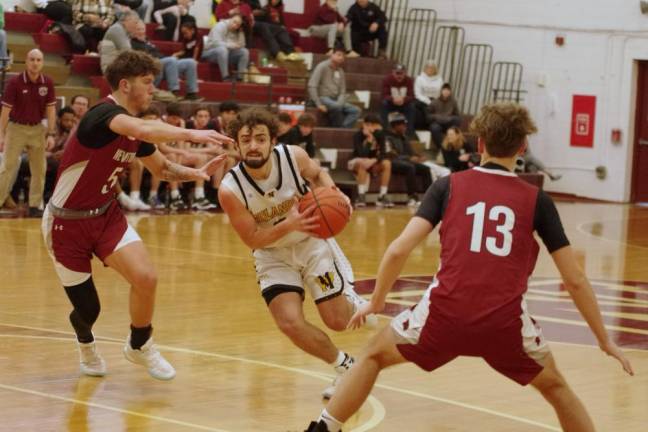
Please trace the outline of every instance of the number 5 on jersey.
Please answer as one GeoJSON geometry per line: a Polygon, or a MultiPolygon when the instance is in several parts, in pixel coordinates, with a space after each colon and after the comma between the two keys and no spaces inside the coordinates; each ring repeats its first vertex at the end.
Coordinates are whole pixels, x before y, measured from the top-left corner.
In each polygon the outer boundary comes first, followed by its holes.
{"type": "MultiPolygon", "coordinates": [[[[496,231],[502,234],[501,245],[498,246],[498,238],[489,236],[485,239],[486,250],[493,255],[504,257],[509,255],[512,247],[513,237],[511,232],[515,223],[515,214],[511,209],[505,206],[493,206],[488,213],[489,220],[494,221],[498,221],[501,215],[505,215],[503,223],[496,226],[496,231]]],[[[470,251],[477,253],[481,252],[483,240],[483,231],[486,212],[486,202],[479,202],[465,209],[468,216],[473,215],[473,224],[470,247],[470,251]]]]}
{"type": "Polygon", "coordinates": [[[118,180],[119,173],[123,171],[125,169],[122,167],[116,167],[112,173],[107,180],[106,184],[102,187],[102,191],[101,189],[102,194],[106,194],[110,192],[115,186],[118,180]]]}

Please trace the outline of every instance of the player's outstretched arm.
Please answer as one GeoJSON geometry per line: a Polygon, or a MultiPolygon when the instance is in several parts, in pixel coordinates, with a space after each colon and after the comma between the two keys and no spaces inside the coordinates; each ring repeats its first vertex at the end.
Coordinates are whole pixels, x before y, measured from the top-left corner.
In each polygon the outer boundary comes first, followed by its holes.
{"type": "Polygon", "coordinates": [[[621,350],[614,342],[610,340],[607,331],[604,326],[603,321],[596,298],[589,281],[577,262],[571,246],[566,246],[555,251],[551,255],[561,275],[565,285],[573,300],[577,308],[594,334],[601,349],[607,354],[617,359],[621,364],[624,370],[631,375],[635,375],[629,361],[621,350]]]}
{"type": "Polygon", "coordinates": [[[355,328],[360,327],[363,323],[366,315],[380,312],[384,309],[386,297],[403,268],[408,258],[412,251],[434,228],[432,224],[427,220],[418,216],[414,216],[399,236],[388,247],[381,261],[379,268],[374,291],[370,302],[360,307],[351,319],[347,328],[355,328]]]}
{"type": "Polygon", "coordinates": [[[180,182],[202,180],[208,180],[227,159],[226,155],[217,156],[209,161],[202,167],[197,169],[183,166],[169,160],[157,149],[152,155],[140,158],[142,162],[153,175],[167,181],[175,181],[180,182]]]}
{"type": "Polygon", "coordinates": [[[130,136],[142,141],[153,143],[180,141],[186,141],[216,145],[220,145],[228,143],[234,143],[232,139],[213,130],[198,130],[179,128],[157,120],[145,120],[124,114],[118,114],[110,121],[109,128],[114,132],[126,136],[130,136]]]}
{"type": "Polygon", "coordinates": [[[282,237],[293,231],[299,231],[308,232],[318,228],[319,217],[312,214],[316,207],[314,205],[306,209],[301,213],[297,210],[298,204],[297,198],[293,200],[291,208],[287,210],[286,218],[282,221],[270,227],[262,227],[257,224],[253,216],[235,195],[232,191],[222,185],[220,186],[218,195],[220,204],[225,212],[228,216],[232,225],[243,242],[252,249],[261,249],[273,243],[282,237]]]}

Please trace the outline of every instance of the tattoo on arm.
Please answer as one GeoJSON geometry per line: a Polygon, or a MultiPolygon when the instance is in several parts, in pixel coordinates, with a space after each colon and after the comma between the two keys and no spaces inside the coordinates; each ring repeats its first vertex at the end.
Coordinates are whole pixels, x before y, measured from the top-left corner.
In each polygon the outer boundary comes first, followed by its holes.
{"type": "Polygon", "coordinates": [[[165,165],[161,171],[160,174],[161,179],[168,181],[175,181],[179,182],[195,180],[197,176],[196,175],[196,170],[192,168],[186,167],[170,161],[166,159],[165,165]]]}

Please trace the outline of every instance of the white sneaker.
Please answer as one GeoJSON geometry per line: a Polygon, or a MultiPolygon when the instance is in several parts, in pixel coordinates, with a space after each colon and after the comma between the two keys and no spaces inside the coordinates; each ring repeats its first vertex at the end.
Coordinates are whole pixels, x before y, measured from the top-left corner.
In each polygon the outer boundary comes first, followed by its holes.
{"type": "Polygon", "coordinates": [[[89,343],[83,343],[77,342],[80,356],[80,372],[85,375],[101,377],[106,375],[106,366],[105,362],[98,352],[94,341],[89,343]]]}
{"type": "Polygon", "coordinates": [[[123,192],[119,194],[117,198],[121,206],[127,210],[131,211],[135,211],[138,210],[138,205],[136,201],[127,195],[127,194],[123,192]]]}
{"type": "Polygon", "coordinates": [[[130,342],[130,335],[127,339],[123,352],[126,359],[134,363],[147,367],[149,374],[154,378],[162,380],[170,380],[174,378],[177,373],[171,364],[167,362],[154,345],[152,337],[139,349],[132,349],[130,342]]]}
{"type": "Polygon", "coordinates": [[[342,375],[348,371],[354,363],[354,358],[345,352],[345,359],[341,365],[334,368],[337,374],[330,386],[326,387],[321,394],[323,399],[331,399],[335,392],[336,387],[342,375]]]}
{"type": "MultiPolygon", "coordinates": [[[[349,302],[354,305],[354,312],[358,310],[359,307],[365,304],[370,303],[368,301],[356,293],[351,284],[348,284],[345,288],[343,293],[349,302]]],[[[365,326],[369,328],[375,328],[378,324],[378,317],[374,314],[370,314],[365,317],[365,326]]]]}
{"type": "Polygon", "coordinates": [[[136,206],[136,210],[143,211],[147,211],[151,210],[151,206],[142,201],[140,198],[132,198],[131,196],[131,200],[133,200],[136,206]]]}

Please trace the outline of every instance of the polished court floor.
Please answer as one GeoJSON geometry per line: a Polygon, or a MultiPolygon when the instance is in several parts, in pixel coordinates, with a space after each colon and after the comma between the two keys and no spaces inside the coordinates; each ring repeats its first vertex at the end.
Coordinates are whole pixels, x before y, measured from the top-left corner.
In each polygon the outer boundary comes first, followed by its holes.
{"type": "MultiPolygon", "coordinates": [[[[150,379],[145,370],[127,362],[120,352],[130,324],[127,313],[128,285],[113,272],[95,261],[95,280],[102,302],[102,313],[94,331],[110,372],[106,378],[79,377],[75,344],[67,318],[70,308],[41,240],[39,221],[24,219],[0,219],[0,431],[273,431],[300,431],[323,408],[319,393],[332,379],[332,368],[298,350],[276,330],[256,285],[251,256],[222,214],[151,216],[145,214],[128,216],[147,245],[159,272],[154,338],[179,373],[171,383],[150,379]]],[[[588,407],[600,431],[647,432],[648,426],[648,209],[624,205],[564,203],[558,205],[569,237],[594,285],[608,329],[627,352],[635,367],[636,377],[627,377],[616,363],[601,353],[560,283],[549,256],[542,252],[529,289],[529,308],[542,325],[561,370],[588,407]]],[[[366,406],[345,426],[345,431],[512,431],[560,430],[551,409],[536,392],[505,380],[479,359],[462,358],[429,375],[408,364],[384,372],[366,406]]],[[[352,221],[338,240],[353,264],[361,293],[369,294],[382,252],[412,216],[408,209],[355,211],[352,221]]],[[[392,294],[381,327],[391,315],[415,303],[438,265],[439,242],[436,231],[414,252],[392,294]]],[[[335,342],[350,353],[358,353],[375,330],[331,334],[335,342]]],[[[311,301],[306,302],[307,315],[313,322],[320,323],[311,301]]]]}

